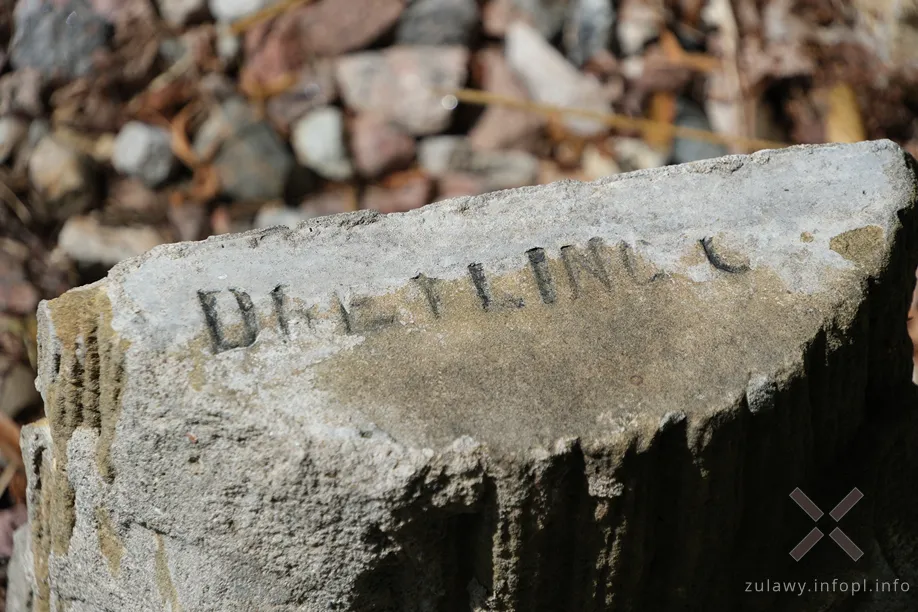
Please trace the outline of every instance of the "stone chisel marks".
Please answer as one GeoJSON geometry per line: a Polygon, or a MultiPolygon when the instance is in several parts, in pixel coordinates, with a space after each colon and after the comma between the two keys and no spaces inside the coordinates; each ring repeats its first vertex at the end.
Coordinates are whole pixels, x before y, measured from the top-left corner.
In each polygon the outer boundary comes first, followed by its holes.
{"type": "Polygon", "coordinates": [[[714,247],[713,238],[707,237],[700,241],[705,254],[710,264],[719,270],[730,273],[741,273],[749,270],[749,266],[745,264],[730,263],[720,255],[714,247]]]}
{"type": "Polygon", "coordinates": [[[289,325],[286,309],[284,289],[284,285],[279,285],[272,290],[271,295],[273,302],[275,315],[276,315],[278,325],[285,337],[290,336],[289,325]]]}
{"type": "MultiPolygon", "coordinates": [[[[916,230],[911,159],[890,142],[788,149],[629,174],[594,183],[562,183],[442,202],[408,213],[384,216],[367,212],[319,218],[300,226],[165,246],[115,267],[104,280],[42,304],[39,311],[39,386],[49,421],[24,429],[23,446],[29,489],[28,553],[15,556],[32,570],[10,572],[34,594],[34,610],[161,612],[164,606],[198,612],[494,609],[511,612],[604,611],[628,606],[643,610],[740,609],[751,601],[723,585],[778,572],[766,560],[786,562],[788,549],[816,526],[788,520],[788,493],[815,474],[832,473],[845,448],[864,448],[868,473],[906,474],[913,469],[898,443],[860,444],[861,427],[906,405],[911,369],[903,320],[918,258],[908,247],[916,230]],[[896,469],[883,472],[872,463],[884,452],[896,469]]],[[[857,526],[874,533],[891,566],[907,567],[917,543],[897,527],[918,513],[907,487],[884,490],[891,478],[874,479],[862,493],[880,513],[850,512],[819,548],[850,562],[864,544],[857,526]]],[[[873,546],[856,564],[871,572],[873,546]]],[[[858,501],[853,497],[831,512],[839,517],[858,501]]]]}
{"type": "Polygon", "coordinates": [[[548,304],[555,303],[556,295],[548,262],[546,258],[544,249],[540,248],[534,248],[527,251],[527,254],[538,289],[543,303],[548,304]]]}
{"type": "Polygon", "coordinates": [[[229,290],[235,299],[242,322],[242,332],[238,340],[231,340],[226,338],[226,326],[221,320],[217,307],[217,296],[220,291],[198,291],[197,293],[208,331],[212,340],[214,352],[217,353],[235,348],[251,346],[255,342],[258,331],[258,325],[252,301],[248,293],[235,288],[229,290]]]}
{"type": "Polygon", "coordinates": [[[468,272],[474,285],[476,294],[481,303],[481,308],[487,312],[492,306],[492,299],[487,279],[484,273],[482,264],[478,263],[473,263],[468,266],[468,272]]]}
{"type": "Polygon", "coordinates": [[[605,269],[604,258],[601,252],[602,246],[602,238],[595,237],[588,240],[587,253],[581,253],[579,249],[571,245],[563,246],[560,251],[562,260],[569,280],[573,296],[578,297],[583,291],[585,277],[591,277],[599,281],[607,290],[611,290],[611,282],[605,269]]]}
{"type": "Polygon", "coordinates": [[[430,278],[422,274],[420,274],[413,278],[421,288],[429,306],[431,312],[435,318],[440,318],[440,299],[437,293],[436,286],[436,279],[430,278]]]}

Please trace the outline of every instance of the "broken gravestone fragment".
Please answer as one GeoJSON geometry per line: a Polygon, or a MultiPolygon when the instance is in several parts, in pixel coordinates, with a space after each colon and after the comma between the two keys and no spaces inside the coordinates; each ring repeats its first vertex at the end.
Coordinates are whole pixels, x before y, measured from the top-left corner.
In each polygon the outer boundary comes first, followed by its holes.
{"type": "MultiPolygon", "coordinates": [[[[448,201],[401,215],[358,213],[314,219],[301,225],[163,246],[116,266],[106,279],[40,305],[40,387],[49,421],[26,429],[22,438],[29,473],[30,555],[19,554],[36,611],[89,611],[516,610],[520,611],[746,609],[777,594],[745,595],[743,582],[787,566],[799,513],[787,495],[837,463],[866,420],[909,403],[910,351],[904,325],[917,261],[904,247],[916,230],[911,159],[890,141],[770,151],[618,176],[592,183],[564,182],[448,201]]],[[[900,535],[877,528],[871,537],[888,561],[895,558],[900,535]]],[[[867,500],[888,494],[865,484],[867,500]]]]}

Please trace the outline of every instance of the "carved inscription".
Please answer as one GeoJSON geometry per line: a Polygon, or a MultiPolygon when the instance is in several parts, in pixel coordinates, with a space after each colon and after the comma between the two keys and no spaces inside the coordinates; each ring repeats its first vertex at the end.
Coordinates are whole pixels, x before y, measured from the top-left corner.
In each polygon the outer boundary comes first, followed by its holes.
{"type": "Polygon", "coordinates": [[[605,289],[611,290],[612,286],[603,262],[601,253],[602,241],[598,238],[594,238],[589,241],[586,253],[582,252],[574,246],[565,246],[561,248],[561,256],[569,279],[573,297],[576,298],[583,294],[585,275],[591,276],[600,282],[605,289]]]}
{"type": "Polygon", "coordinates": [[[336,296],[336,300],[341,320],[347,334],[362,334],[378,330],[392,324],[396,321],[396,316],[391,313],[380,314],[374,310],[372,297],[356,297],[351,300],[349,308],[344,305],[340,298],[336,296]]]}
{"type": "Polygon", "coordinates": [[[705,254],[710,264],[717,269],[729,273],[740,273],[749,271],[749,267],[747,263],[730,261],[729,258],[715,248],[714,241],[712,237],[706,237],[700,241],[705,254]]]}
{"type": "Polygon", "coordinates": [[[421,289],[426,299],[431,312],[435,318],[439,319],[441,310],[440,299],[435,286],[437,279],[431,278],[423,274],[420,274],[413,279],[421,289]]]}
{"type": "MultiPolygon", "coordinates": [[[[473,307],[487,313],[518,310],[527,307],[562,308],[565,300],[580,300],[614,291],[612,269],[619,269],[618,278],[625,278],[642,285],[654,282],[664,275],[652,265],[640,259],[629,244],[621,243],[613,249],[607,248],[600,238],[593,238],[582,246],[568,245],[560,247],[560,259],[550,260],[543,248],[537,247],[525,252],[523,276],[510,283],[503,276],[490,278],[482,263],[472,263],[467,266],[467,285],[445,285],[443,281],[421,273],[411,278],[402,296],[381,298],[354,296],[346,301],[336,293],[326,309],[318,310],[318,306],[303,308],[287,295],[287,285],[279,284],[270,293],[264,307],[273,309],[273,316],[262,321],[276,321],[276,334],[285,340],[298,330],[315,330],[319,319],[332,322],[338,333],[361,335],[376,332],[399,322],[400,300],[412,295],[413,304],[405,304],[406,308],[425,309],[435,321],[449,316],[451,309],[473,307]],[[465,295],[444,303],[445,290],[450,295],[465,295]],[[525,299],[517,294],[531,292],[525,299]]],[[[230,288],[223,291],[197,291],[204,321],[211,339],[214,353],[251,346],[257,339],[260,324],[252,298],[242,289],[230,288]]],[[[742,272],[749,268],[728,261],[717,253],[710,239],[704,239],[700,242],[711,265],[719,270],[733,273],[742,272]]]]}
{"type": "Polygon", "coordinates": [[[284,289],[285,285],[278,285],[271,293],[275,314],[280,329],[285,337],[289,336],[289,322],[287,316],[284,289]]]}
{"type": "Polygon", "coordinates": [[[250,346],[255,342],[258,332],[258,323],[253,303],[248,293],[236,288],[232,288],[228,291],[234,296],[240,316],[242,328],[234,340],[227,337],[227,324],[220,320],[217,307],[217,296],[220,291],[198,291],[198,296],[202,309],[207,327],[210,333],[215,354],[230,349],[250,346]]]}
{"type": "Polygon", "coordinates": [[[469,274],[481,304],[483,310],[489,312],[505,308],[518,309],[525,307],[525,302],[522,297],[508,296],[496,296],[489,280],[485,274],[482,264],[475,263],[468,266],[469,274]]]}
{"type": "Polygon", "coordinates": [[[527,251],[529,261],[543,304],[551,304],[555,302],[556,295],[549,266],[543,248],[535,248],[527,251]]]}

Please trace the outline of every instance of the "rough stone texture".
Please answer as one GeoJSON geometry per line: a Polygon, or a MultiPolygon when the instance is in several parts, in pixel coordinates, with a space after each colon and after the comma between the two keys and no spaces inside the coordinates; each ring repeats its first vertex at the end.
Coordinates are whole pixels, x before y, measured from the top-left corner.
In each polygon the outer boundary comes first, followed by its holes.
{"type": "Polygon", "coordinates": [[[9,563],[6,602],[6,612],[33,612],[33,591],[32,586],[34,582],[34,558],[30,544],[32,537],[30,526],[26,524],[17,529],[14,535],[14,553],[9,563]]]}
{"type": "MultiPolygon", "coordinates": [[[[845,532],[867,552],[851,575],[914,575],[917,452],[909,441],[917,413],[905,321],[916,270],[916,182],[910,158],[889,141],[758,153],[618,176],[593,183],[566,182],[449,201],[395,216],[358,213],[312,220],[300,226],[163,246],[114,268],[106,279],[39,306],[39,379],[50,422],[23,430],[37,610],[97,611],[508,610],[766,610],[781,597],[745,593],[745,582],[779,576],[793,563],[787,552],[814,525],[787,497],[799,485],[827,510],[856,483],[869,501],[844,521],[845,532]],[[858,466],[858,481],[838,481],[846,461],[858,466]]],[[[846,560],[827,537],[805,562],[816,574],[846,560]]]]}

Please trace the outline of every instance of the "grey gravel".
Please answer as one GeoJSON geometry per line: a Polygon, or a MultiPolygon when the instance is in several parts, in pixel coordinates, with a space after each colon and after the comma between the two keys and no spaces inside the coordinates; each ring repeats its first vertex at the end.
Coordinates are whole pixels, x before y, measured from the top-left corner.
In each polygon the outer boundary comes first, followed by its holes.
{"type": "MultiPolygon", "coordinates": [[[[727,149],[722,145],[694,139],[678,137],[674,139],[671,157],[673,163],[684,163],[719,157],[727,154],[727,149]]],[[[678,126],[711,131],[711,125],[703,108],[691,100],[680,96],[677,100],[677,111],[674,124],[678,126]]]]}
{"type": "Polygon", "coordinates": [[[568,59],[576,66],[581,66],[598,52],[608,48],[610,44],[615,22],[615,11],[611,0],[572,0],[563,33],[563,39],[568,59]]]}
{"type": "Polygon", "coordinates": [[[23,143],[27,140],[29,128],[29,123],[17,117],[7,116],[0,118],[0,164],[8,162],[12,158],[23,143]]]}
{"type": "Polygon", "coordinates": [[[310,111],[293,125],[291,136],[291,143],[297,159],[302,164],[328,179],[342,181],[350,179],[354,174],[354,168],[349,158],[344,136],[344,121],[342,111],[336,107],[328,106],[310,111]]]}
{"type": "Polygon", "coordinates": [[[112,161],[114,168],[120,172],[140,179],[150,187],[156,187],[168,179],[177,165],[172,149],[170,132],[164,128],[135,121],[131,121],[124,126],[115,140],[112,161]]]}
{"type": "Polygon", "coordinates": [[[93,68],[93,56],[97,51],[107,48],[113,33],[112,24],[94,12],[88,2],[81,0],[71,0],[60,7],[46,0],[25,0],[17,6],[14,37],[11,43],[10,59],[13,67],[19,69],[29,67],[38,69],[44,76],[56,78],[73,78],[89,74],[93,68]]]}
{"type": "Polygon", "coordinates": [[[399,44],[420,45],[463,45],[469,43],[479,20],[479,10],[477,0],[412,0],[400,17],[396,32],[396,39],[399,44]]]}

